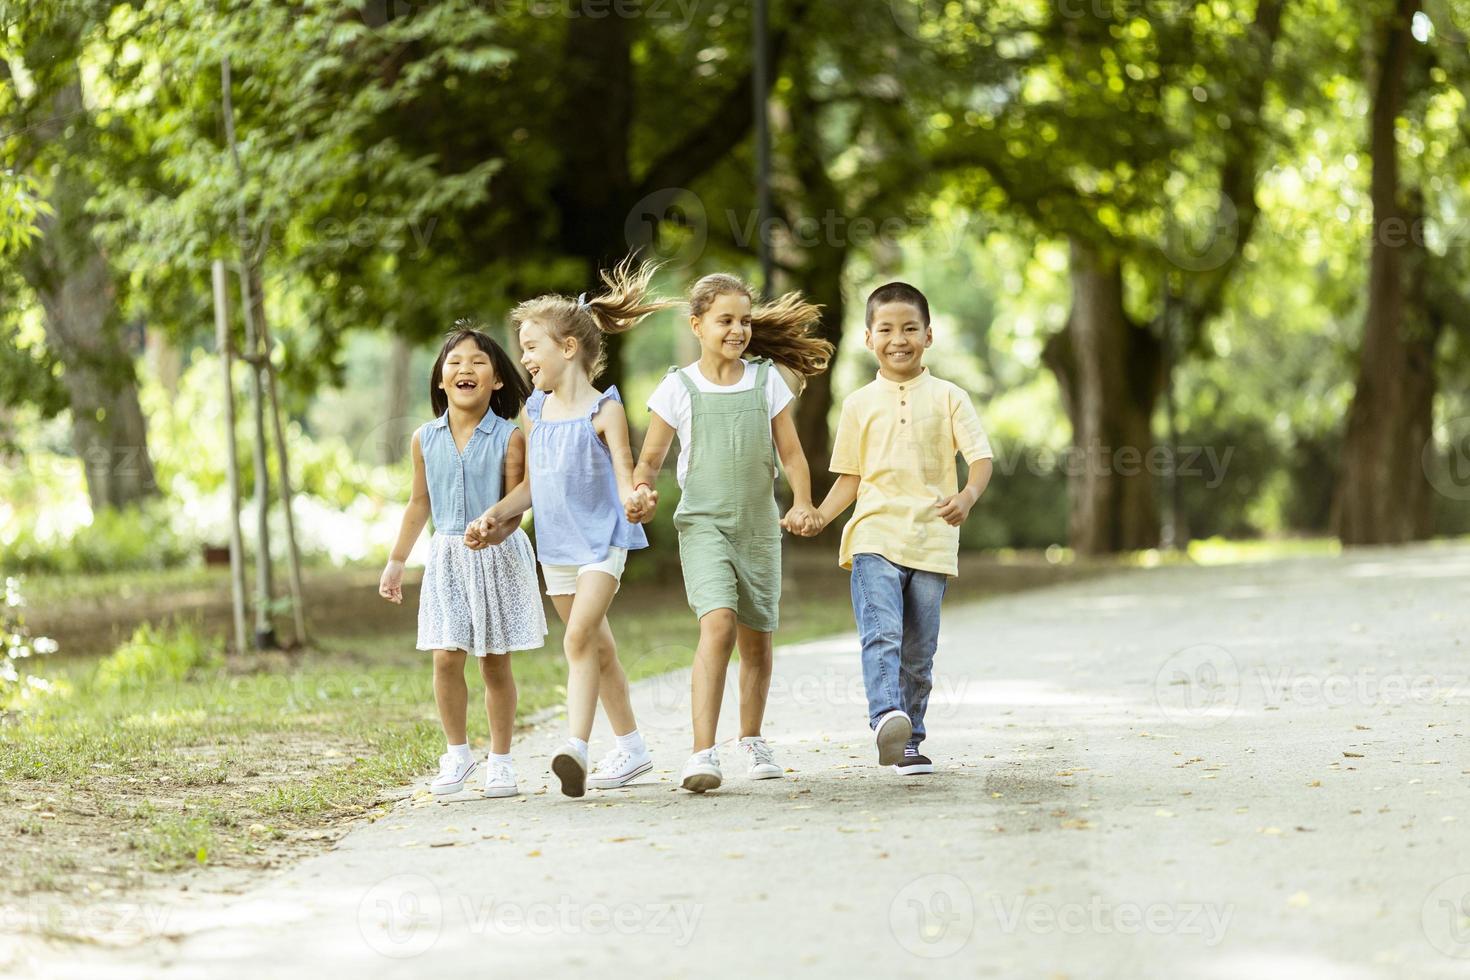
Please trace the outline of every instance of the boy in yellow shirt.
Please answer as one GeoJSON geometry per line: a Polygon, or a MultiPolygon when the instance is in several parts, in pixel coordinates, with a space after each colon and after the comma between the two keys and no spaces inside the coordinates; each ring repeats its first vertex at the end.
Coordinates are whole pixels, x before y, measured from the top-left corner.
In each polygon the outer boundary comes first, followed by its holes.
{"type": "Polygon", "coordinates": [[[875,732],[879,762],[902,774],[933,773],[933,763],[920,752],[940,620],[940,606],[950,577],[957,574],[959,528],[985,489],[992,474],[992,449],[965,390],[931,375],[921,360],[933,341],[928,303],[921,291],[906,283],[892,282],[872,292],[866,306],[866,343],[879,361],[878,377],[843,401],[830,470],[839,476],[805,533],[814,535],[856,501],[855,512],[842,533],[840,565],[851,572],[852,601],[862,644],[862,661],[870,724],[875,732]],[[969,463],[968,482],[958,489],[957,452],[969,463]]]}

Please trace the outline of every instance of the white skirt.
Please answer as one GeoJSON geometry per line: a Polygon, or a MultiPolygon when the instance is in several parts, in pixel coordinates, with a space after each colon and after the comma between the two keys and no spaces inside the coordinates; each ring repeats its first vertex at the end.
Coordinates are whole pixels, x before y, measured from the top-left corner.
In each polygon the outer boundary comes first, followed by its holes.
{"type": "Polygon", "coordinates": [[[542,647],[548,631],[538,584],[535,555],[526,532],[518,529],[502,543],[476,551],[465,546],[462,535],[434,533],[421,587],[417,648],[421,650],[456,649],[479,656],[542,647]]]}

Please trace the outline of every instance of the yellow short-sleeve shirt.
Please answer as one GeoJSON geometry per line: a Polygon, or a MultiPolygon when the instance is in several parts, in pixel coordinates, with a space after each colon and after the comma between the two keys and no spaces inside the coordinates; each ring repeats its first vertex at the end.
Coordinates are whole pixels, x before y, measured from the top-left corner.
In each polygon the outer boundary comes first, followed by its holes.
{"type": "Polygon", "coordinates": [[[989,441],[965,390],[931,375],[926,367],[916,379],[901,383],[879,376],[844,400],[834,443],[831,472],[860,477],[853,516],[842,531],[840,566],[850,570],[854,553],[875,553],[908,568],[956,576],[959,529],[943,522],[935,503],[959,491],[956,453],[970,463],[993,456],[989,441]]]}

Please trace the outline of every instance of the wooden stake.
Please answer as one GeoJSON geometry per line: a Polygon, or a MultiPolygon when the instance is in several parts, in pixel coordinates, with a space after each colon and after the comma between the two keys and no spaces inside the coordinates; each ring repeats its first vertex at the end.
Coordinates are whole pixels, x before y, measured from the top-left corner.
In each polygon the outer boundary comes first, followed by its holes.
{"type": "Polygon", "coordinates": [[[245,574],[242,534],[239,519],[240,483],[237,458],[236,420],[232,376],[232,345],[230,336],[226,272],[224,262],[215,259],[212,269],[217,346],[223,369],[227,473],[228,477],[231,584],[236,655],[243,655],[246,649],[245,574]]]}
{"type": "MultiPolygon", "coordinates": [[[[274,438],[284,511],[289,576],[297,646],[304,646],[307,641],[300,559],[292,509],[293,493],[288,460],[288,453],[282,422],[273,363],[271,359],[272,344],[268,320],[264,315],[262,294],[259,327],[262,340],[266,383],[273,425],[274,438]]],[[[263,293],[259,288],[259,281],[252,275],[258,294],[263,293]]]]}
{"type": "MultiPolygon", "coordinates": [[[[259,339],[256,331],[254,303],[249,278],[242,263],[240,270],[240,279],[245,331],[245,358],[251,369],[251,397],[255,426],[253,449],[258,548],[257,565],[257,594],[255,614],[256,650],[279,649],[271,618],[273,592],[268,523],[269,477],[268,471],[259,339]]],[[[227,57],[221,63],[223,112],[226,140],[233,156],[236,152],[231,95],[230,65],[227,57]]],[[[242,200],[238,215],[238,231],[243,255],[248,229],[242,200]]]]}

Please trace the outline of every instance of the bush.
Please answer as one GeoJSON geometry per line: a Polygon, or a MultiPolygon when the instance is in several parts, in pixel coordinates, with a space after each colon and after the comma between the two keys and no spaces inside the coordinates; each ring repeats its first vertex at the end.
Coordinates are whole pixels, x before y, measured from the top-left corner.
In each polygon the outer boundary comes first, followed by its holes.
{"type": "Polygon", "coordinates": [[[21,673],[18,664],[34,655],[43,655],[55,652],[57,645],[51,638],[31,636],[22,611],[25,605],[18,579],[7,576],[4,585],[4,600],[0,607],[0,671],[0,711],[11,709],[25,699],[51,691],[51,685],[45,680],[21,673]]]}
{"type": "Polygon", "coordinates": [[[160,681],[179,681],[198,671],[216,666],[219,662],[215,638],[204,634],[193,625],[175,623],[160,627],[145,623],[137,628],[129,641],[99,663],[94,679],[94,685],[102,690],[121,691],[140,690],[160,681]]]}
{"type": "Polygon", "coordinates": [[[90,525],[78,529],[68,536],[39,537],[31,527],[21,528],[10,541],[0,546],[0,566],[13,571],[43,574],[69,574],[114,571],[157,570],[183,566],[198,558],[199,543],[185,539],[173,526],[173,509],[166,501],[151,501],[147,505],[97,512],[90,525]]]}

